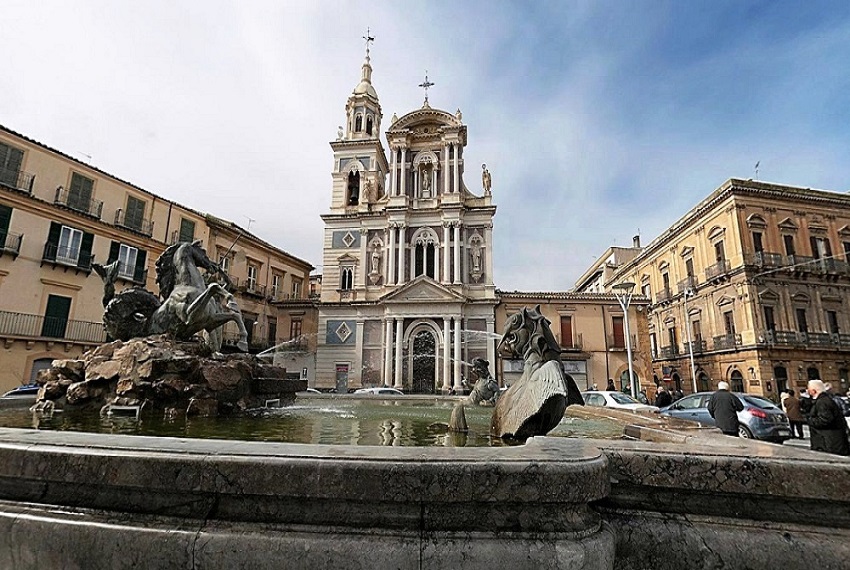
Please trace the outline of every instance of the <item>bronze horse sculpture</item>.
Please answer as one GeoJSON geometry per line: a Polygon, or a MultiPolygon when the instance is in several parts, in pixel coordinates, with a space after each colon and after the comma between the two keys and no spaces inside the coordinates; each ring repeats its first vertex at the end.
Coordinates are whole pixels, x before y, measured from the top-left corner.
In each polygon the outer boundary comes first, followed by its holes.
{"type": "Polygon", "coordinates": [[[491,422],[491,433],[502,438],[523,440],[536,435],[545,435],[561,421],[567,405],[585,403],[573,379],[563,371],[560,360],[561,350],[550,329],[549,322],[541,313],[539,305],[531,310],[524,308],[506,322],[505,331],[497,350],[504,358],[521,358],[525,361],[522,377],[498,398],[491,422]]]}
{"type": "Polygon", "coordinates": [[[230,281],[217,265],[211,261],[198,241],[177,243],[168,247],[156,262],[157,280],[160,290],[161,301],[148,291],[140,288],[130,288],[114,296],[114,281],[116,273],[111,265],[105,267],[97,265],[95,269],[104,281],[105,297],[104,325],[111,337],[123,340],[150,334],[171,333],[179,340],[187,340],[204,330],[208,335],[208,344],[216,351],[221,348],[221,327],[228,322],[235,322],[240,335],[236,345],[243,352],[248,350],[246,329],[239,309],[231,293],[216,281],[207,282],[199,269],[204,269],[208,276],[220,274],[230,281]]]}

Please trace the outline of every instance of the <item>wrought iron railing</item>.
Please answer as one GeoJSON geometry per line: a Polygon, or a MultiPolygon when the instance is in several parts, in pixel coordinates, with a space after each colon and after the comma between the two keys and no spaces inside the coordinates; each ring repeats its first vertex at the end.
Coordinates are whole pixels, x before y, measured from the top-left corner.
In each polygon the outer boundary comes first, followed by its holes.
{"type": "Polygon", "coordinates": [[[34,338],[44,337],[51,338],[58,338],[69,341],[75,341],[91,343],[101,343],[106,341],[106,335],[102,323],[63,319],[61,318],[4,311],[0,311],[0,335],[34,338]]]}
{"type": "Polygon", "coordinates": [[[678,282],[677,287],[678,293],[682,293],[689,289],[691,290],[695,289],[697,285],[697,281],[696,276],[691,275],[682,280],[678,282]]]}
{"type": "Polygon", "coordinates": [[[722,276],[726,274],[730,271],[730,264],[729,260],[718,260],[715,264],[708,266],[705,270],[705,275],[707,280],[709,280],[722,276]]]}
{"type": "Polygon", "coordinates": [[[793,254],[793,255],[786,255],[786,266],[793,266],[794,271],[807,272],[814,272],[818,270],[814,262],[815,258],[810,256],[806,256],[793,254]]]}
{"type": "Polygon", "coordinates": [[[95,199],[86,199],[74,193],[72,193],[60,186],[56,189],[54,203],[59,204],[81,213],[100,219],[102,212],[103,202],[95,199]]]}
{"type": "Polygon", "coordinates": [[[80,252],[80,250],[68,247],[61,247],[51,242],[47,242],[44,247],[43,256],[43,260],[70,266],[75,266],[86,271],[90,271],[92,262],[95,257],[91,254],[85,254],[80,252]]]}
{"type": "Polygon", "coordinates": [[[679,354],[679,350],[677,345],[670,345],[661,347],[660,353],[661,357],[666,358],[677,356],[679,354]]]}
{"type": "Polygon", "coordinates": [[[715,336],[713,340],[714,346],[714,350],[722,350],[733,349],[741,345],[742,341],[742,338],[740,334],[725,334],[723,335],[715,336]]]}
{"type": "Polygon", "coordinates": [[[672,296],[672,292],[670,288],[663,288],[657,292],[656,297],[656,303],[660,303],[669,300],[672,296]]]}
{"type": "Polygon", "coordinates": [[[22,234],[0,232],[0,251],[10,252],[14,255],[19,255],[23,237],[22,234]]]}
{"type": "Polygon", "coordinates": [[[762,251],[745,255],[745,265],[754,266],[766,268],[781,267],[785,264],[785,259],[781,254],[762,251]]]}
{"type": "Polygon", "coordinates": [[[18,190],[31,194],[32,194],[35,177],[35,175],[27,172],[17,170],[13,170],[5,168],[0,168],[0,184],[18,190]]]}
{"type": "Polygon", "coordinates": [[[148,236],[152,236],[154,222],[152,221],[141,219],[137,219],[134,217],[128,217],[124,211],[120,208],[116,211],[115,216],[114,225],[148,236]]]}
{"type": "Polygon", "coordinates": [[[692,352],[695,354],[706,352],[707,344],[705,340],[697,340],[689,343],[685,342],[683,346],[685,353],[689,354],[691,344],[693,347],[692,352]]]}
{"type": "Polygon", "coordinates": [[[760,342],[775,346],[803,347],[819,349],[825,348],[828,349],[840,348],[845,349],[850,349],[850,334],[842,333],[810,332],[770,330],[760,332],[759,338],[760,342]]]}

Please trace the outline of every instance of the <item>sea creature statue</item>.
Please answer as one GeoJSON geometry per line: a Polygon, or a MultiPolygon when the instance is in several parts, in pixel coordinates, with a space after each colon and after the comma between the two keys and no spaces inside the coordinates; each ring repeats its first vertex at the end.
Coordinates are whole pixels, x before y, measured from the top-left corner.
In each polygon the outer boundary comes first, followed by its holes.
{"type": "Polygon", "coordinates": [[[550,329],[550,322],[541,314],[539,304],[534,310],[524,308],[507,321],[504,333],[497,350],[504,358],[524,358],[524,367],[522,377],[498,398],[491,422],[491,433],[502,438],[521,440],[538,435],[545,435],[560,423],[567,405],[585,403],[573,379],[563,371],[559,357],[561,350],[550,329]]]}
{"type": "Polygon", "coordinates": [[[489,364],[484,358],[474,358],[472,362],[473,366],[473,373],[478,379],[471,392],[464,403],[471,405],[495,405],[499,395],[499,385],[489,372],[489,364]]]}
{"type": "Polygon", "coordinates": [[[247,332],[239,309],[232,295],[226,288],[216,281],[207,283],[198,268],[204,269],[208,274],[217,273],[224,275],[219,266],[210,260],[199,241],[177,243],[168,247],[156,262],[157,280],[160,290],[161,301],[152,293],[138,286],[114,295],[114,282],[117,272],[113,270],[112,265],[94,268],[104,280],[104,299],[106,303],[104,315],[104,325],[110,337],[122,340],[153,334],[171,333],[179,340],[188,340],[197,333],[207,331],[211,349],[218,351],[221,347],[221,335],[216,331],[227,322],[235,322],[239,331],[239,338],[236,347],[247,352],[247,332]]]}

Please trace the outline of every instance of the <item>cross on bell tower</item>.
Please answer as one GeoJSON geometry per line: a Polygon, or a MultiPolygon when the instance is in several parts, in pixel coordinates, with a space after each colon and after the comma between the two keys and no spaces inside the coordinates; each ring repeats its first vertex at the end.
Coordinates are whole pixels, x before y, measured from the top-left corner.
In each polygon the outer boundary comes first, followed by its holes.
{"type": "Polygon", "coordinates": [[[424,88],[425,96],[423,107],[430,107],[428,100],[428,89],[436,84],[429,81],[427,71],[426,69],[425,76],[425,81],[417,86],[424,88]]]}
{"type": "Polygon", "coordinates": [[[370,28],[367,27],[367,31],[365,36],[362,36],[366,44],[366,59],[369,60],[370,56],[370,43],[374,42],[375,38],[370,34],[370,28]]]}

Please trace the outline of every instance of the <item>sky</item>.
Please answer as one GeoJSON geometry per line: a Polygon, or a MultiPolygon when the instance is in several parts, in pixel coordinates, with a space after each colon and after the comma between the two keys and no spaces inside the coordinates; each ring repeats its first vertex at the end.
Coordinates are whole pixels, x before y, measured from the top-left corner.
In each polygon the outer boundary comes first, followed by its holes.
{"type": "Polygon", "coordinates": [[[367,27],[375,40],[371,47],[372,79],[384,111],[384,123],[422,106],[424,74],[435,84],[429,91],[430,106],[452,112],[460,108],[468,131],[466,186],[480,194],[480,163],[488,164],[497,211],[494,221],[494,281],[501,290],[566,291],[608,246],[630,246],[636,234],[647,244],[730,177],[745,178],[845,192],[850,188],[850,3],[844,1],[538,1],[305,1],[96,1],[4,0],[0,24],[5,53],[0,92],[0,124],[173,201],[235,222],[282,249],[322,269],[322,215],[330,209],[333,157],[329,144],[345,119],[345,102],[360,79],[367,27]]]}

